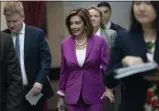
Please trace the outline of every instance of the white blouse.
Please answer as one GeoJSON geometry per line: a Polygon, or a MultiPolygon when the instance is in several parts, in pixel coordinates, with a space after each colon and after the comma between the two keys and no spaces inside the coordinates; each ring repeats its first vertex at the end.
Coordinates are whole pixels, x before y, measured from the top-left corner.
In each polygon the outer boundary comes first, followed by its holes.
{"type": "Polygon", "coordinates": [[[84,63],[86,54],[86,48],[84,49],[80,49],[82,50],[76,49],[76,53],[77,61],[80,67],[82,67],[84,63]]]}

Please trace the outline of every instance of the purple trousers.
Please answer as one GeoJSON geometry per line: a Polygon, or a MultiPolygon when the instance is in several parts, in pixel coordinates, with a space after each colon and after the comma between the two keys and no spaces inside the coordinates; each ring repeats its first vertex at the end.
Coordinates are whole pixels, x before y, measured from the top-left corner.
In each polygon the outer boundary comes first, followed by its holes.
{"type": "Polygon", "coordinates": [[[104,104],[101,103],[97,104],[86,104],[83,99],[81,95],[77,103],[78,104],[70,105],[71,104],[67,105],[67,107],[68,111],[104,111],[103,107],[104,109],[104,104]]]}

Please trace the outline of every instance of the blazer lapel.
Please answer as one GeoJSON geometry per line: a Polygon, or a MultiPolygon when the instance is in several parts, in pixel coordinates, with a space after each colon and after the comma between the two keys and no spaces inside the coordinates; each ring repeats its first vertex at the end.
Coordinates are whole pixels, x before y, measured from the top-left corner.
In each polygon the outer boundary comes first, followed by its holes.
{"type": "Polygon", "coordinates": [[[92,49],[94,42],[93,38],[94,36],[94,34],[91,38],[90,36],[87,41],[87,45],[86,52],[85,63],[88,59],[88,57],[92,49]]]}
{"type": "MultiPolygon", "coordinates": [[[[74,35],[71,39],[71,46],[70,46],[73,57],[73,59],[75,62],[75,64],[79,66],[78,61],[77,63],[76,49],[75,38],[74,35]]],[[[94,43],[93,38],[94,37],[91,37],[87,39],[87,43],[86,52],[85,62],[84,63],[88,60],[88,57],[92,49],[94,43]]]]}
{"type": "Polygon", "coordinates": [[[100,30],[101,33],[100,34],[103,38],[104,36],[105,41],[106,39],[107,44],[109,47],[110,49],[111,45],[111,38],[110,40],[111,36],[110,38],[108,33],[110,32],[106,30],[108,29],[102,29],[101,27],[101,31],[100,30]]]}
{"type": "Polygon", "coordinates": [[[30,45],[30,34],[27,26],[26,24],[25,31],[24,46],[24,61],[27,55],[29,50],[29,45],[30,47],[29,43],[30,45]]]}
{"type": "Polygon", "coordinates": [[[71,47],[71,52],[73,56],[72,58],[73,58],[75,65],[78,65],[76,53],[76,49],[75,38],[73,35],[71,38],[71,44],[70,49],[71,47]]]}
{"type": "Polygon", "coordinates": [[[159,37],[157,35],[157,39],[155,43],[155,50],[154,55],[154,59],[159,65],[159,37]]]}

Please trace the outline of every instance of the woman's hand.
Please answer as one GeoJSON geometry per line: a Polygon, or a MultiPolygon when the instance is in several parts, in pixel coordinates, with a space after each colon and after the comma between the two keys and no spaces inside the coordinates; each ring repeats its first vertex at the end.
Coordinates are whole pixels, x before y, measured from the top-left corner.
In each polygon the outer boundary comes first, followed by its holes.
{"type": "Polygon", "coordinates": [[[111,103],[113,103],[115,100],[115,98],[112,90],[108,88],[106,88],[106,90],[103,94],[101,98],[101,99],[106,98],[108,98],[111,103]]]}
{"type": "Polygon", "coordinates": [[[64,99],[61,95],[58,99],[57,104],[58,111],[64,111],[65,110],[64,107],[64,99]]]}
{"type": "Polygon", "coordinates": [[[128,66],[130,66],[138,64],[144,63],[144,62],[141,57],[129,56],[127,56],[122,59],[122,64],[128,66]]]}

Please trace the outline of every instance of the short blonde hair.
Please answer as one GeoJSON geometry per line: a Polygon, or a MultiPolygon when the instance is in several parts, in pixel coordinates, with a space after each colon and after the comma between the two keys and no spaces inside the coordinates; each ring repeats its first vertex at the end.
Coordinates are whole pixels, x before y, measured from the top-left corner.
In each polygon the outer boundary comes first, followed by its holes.
{"type": "Polygon", "coordinates": [[[6,16],[11,16],[13,14],[19,14],[20,16],[24,16],[24,10],[23,6],[21,2],[7,2],[4,7],[4,13],[2,13],[6,16]]]}
{"type": "Polygon", "coordinates": [[[104,21],[103,14],[98,7],[93,7],[93,6],[87,9],[90,10],[92,9],[95,10],[99,13],[100,17],[100,25],[102,29],[105,29],[106,28],[104,24],[104,21]]]}

